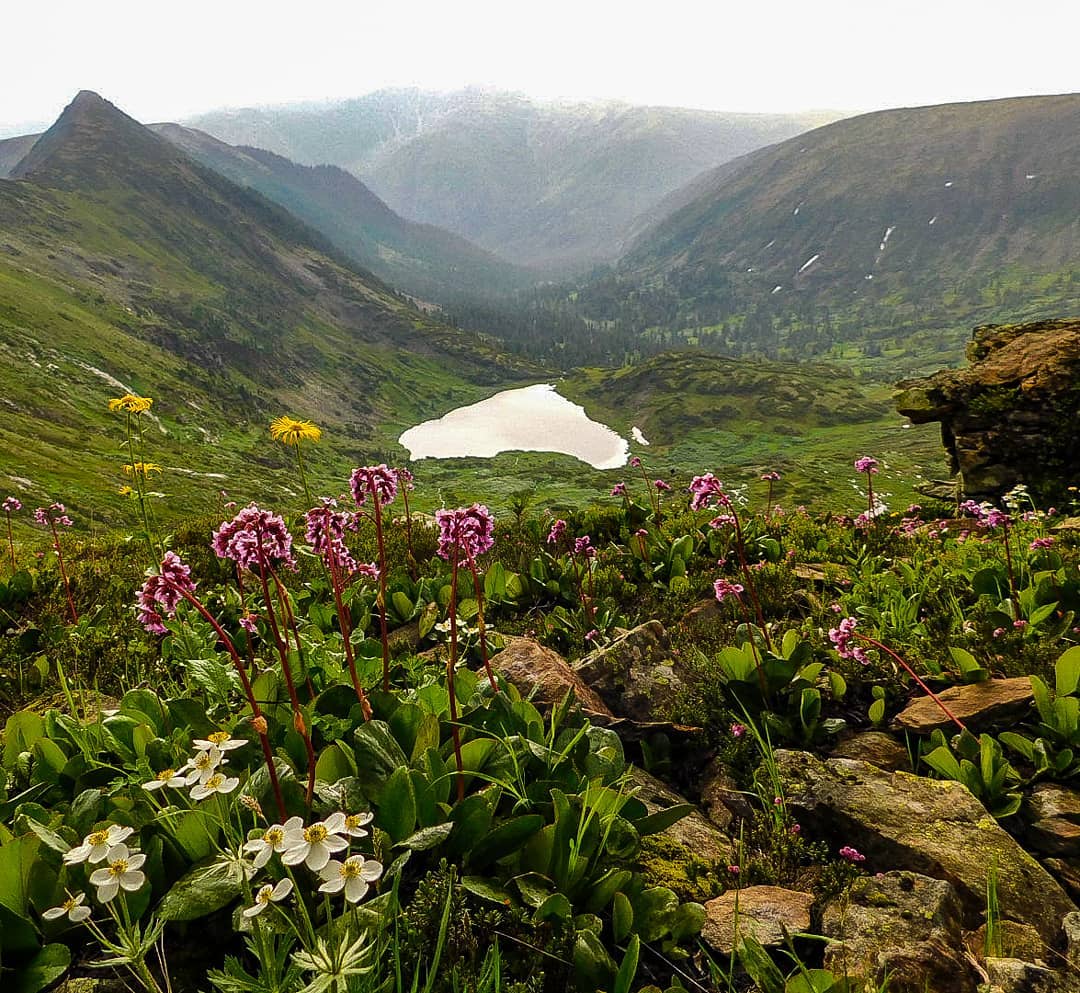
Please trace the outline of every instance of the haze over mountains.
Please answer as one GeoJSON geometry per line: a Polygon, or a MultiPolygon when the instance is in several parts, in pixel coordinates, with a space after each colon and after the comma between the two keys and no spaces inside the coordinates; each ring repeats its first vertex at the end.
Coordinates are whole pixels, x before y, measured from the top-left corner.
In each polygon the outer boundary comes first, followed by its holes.
{"type": "Polygon", "coordinates": [[[565,272],[619,256],[627,230],[638,216],[702,171],[755,149],[836,119],[838,114],[753,115],[617,104],[539,103],[518,94],[474,89],[442,94],[398,88],[327,106],[264,108],[222,111],[200,116],[188,123],[229,143],[261,147],[303,164],[334,164],[352,171],[403,217],[444,227],[514,263],[565,272]]]}

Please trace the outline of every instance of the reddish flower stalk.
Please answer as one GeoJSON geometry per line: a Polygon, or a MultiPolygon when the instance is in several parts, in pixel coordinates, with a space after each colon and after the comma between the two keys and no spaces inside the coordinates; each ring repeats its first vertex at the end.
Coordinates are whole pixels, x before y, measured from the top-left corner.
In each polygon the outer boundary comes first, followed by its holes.
{"type": "Polygon", "coordinates": [[[771,653],[773,649],[754,581],[745,554],[744,541],[739,516],[731,506],[729,512],[734,521],[736,539],[735,546],[746,588],[753,605],[758,624],[762,632],[767,650],[771,653]]]}
{"type": "Polygon", "coordinates": [[[35,521],[41,524],[47,524],[51,531],[54,549],[58,559],[59,569],[64,587],[67,601],[73,624],[78,624],[79,617],[75,607],[57,530],[57,524],[72,527],[72,521],[67,515],[64,505],[55,502],[48,507],[40,507],[35,510],[34,515],[35,521]]]}
{"type": "Polygon", "coordinates": [[[384,464],[361,467],[354,470],[350,478],[350,486],[356,505],[360,507],[366,503],[367,497],[371,496],[374,506],[373,522],[375,526],[379,560],[379,572],[377,602],[380,621],[380,633],[383,661],[383,692],[390,692],[390,655],[386,606],[386,585],[387,563],[382,521],[382,509],[384,504],[389,505],[396,497],[398,486],[398,475],[384,464]]]}
{"type": "Polygon", "coordinates": [[[253,724],[259,737],[265,761],[280,815],[284,819],[286,815],[286,810],[267,732],[268,728],[266,719],[255,696],[244,665],[231,639],[216,619],[193,593],[170,581],[169,586],[183,596],[213,628],[220,642],[225,645],[240,679],[246,699],[253,715],[253,724]]]}
{"type": "Polygon", "coordinates": [[[395,470],[397,476],[399,488],[402,494],[405,512],[407,548],[409,571],[411,579],[415,582],[418,577],[418,565],[414,554],[411,521],[411,514],[408,494],[414,487],[414,476],[407,468],[399,468],[395,470]]]}
{"type": "Polygon", "coordinates": [[[452,553],[451,562],[452,579],[449,608],[450,630],[450,648],[447,669],[447,684],[449,699],[452,737],[457,770],[456,783],[458,803],[464,799],[463,763],[459,730],[455,684],[454,678],[458,659],[457,646],[457,615],[458,552],[455,545],[452,553]]]}
{"type": "Polygon", "coordinates": [[[351,642],[351,618],[343,603],[340,575],[336,561],[332,559],[330,565],[331,581],[335,599],[335,603],[339,624],[343,639],[344,650],[351,680],[362,710],[364,720],[369,722],[372,718],[372,712],[370,704],[359,680],[353,648],[351,642]]]}
{"type": "Polygon", "coordinates": [[[493,692],[498,692],[498,687],[489,660],[484,620],[484,596],[475,562],[470,556],[468,563],[472,575],[475,595],[478,607],[477,617],[479,642],[480,646],[482,663],[489,679],[490,685],[493,692]]]}

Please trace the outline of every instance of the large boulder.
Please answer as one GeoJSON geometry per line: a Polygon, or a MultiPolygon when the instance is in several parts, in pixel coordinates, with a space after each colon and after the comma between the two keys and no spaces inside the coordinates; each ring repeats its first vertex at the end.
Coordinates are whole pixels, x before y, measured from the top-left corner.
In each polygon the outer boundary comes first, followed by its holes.
{"type": "Polygon", "coordinates": [[[807,932],[811,923],[811,908],[814,902],[813,894],[767,885],[761,885],[730,890],[705,904],[706,918],[701,937],[714,951],[728,956],[742,938],[752,937],[767,947],[778,947],[784,944],[788,935],[807,932]]]}
{"type": "Polygon", "coordinates": [[[640,721],[655,721],[667,716],[683,683],[681,668],[674,659],[666,631],[660,621],[652,620],[630,630],[611,643],[585,656],[574,665],[575,673],[595,690],[614,713],[640,721]]]}
{"type": "Polygon", "coordinates": [[[1080,791],[1054,783],[1040,783],[1034,789],[1023,805],[1022,811],[1028,822],[1025,838],[1032,849],[1045,855],[1060,856],[1080,856],[1080,791]]]}
{"type": "Polygon", "coordinates": [[[961,946],[962,908],[956,891],[948,882],[909,872],[893,871],[880,876],[858,878],[843,897],[832,900],[822,912],[821,934],[833,940],[825,949],[825,966],[834,973],[876,984],[888,977],[890,993],[920,993],[927,989],[974,993],[977,981],[961,946]]]}
{"type": "Polygon", "coordinates": [[[526,637],[504,636],[505,647],[490,659],[493,669],[509,681],[524,695],[534,694],[533,699],[541,705],[552,706],[560,702],[569,690],[573,690],[577,700],[583,708],[609,717],[613,715],[599,695],[587,686],[559,654],[535,641],[526,637]]]}
{"type": "Polygon", "coordinates": [[[998,896],[1003,915],[1035,927],[1048,945],[1057,941],[1063,916],[1077,908],[1058,884],[986,811],[976,798],[959,782],[934,780],[901,772],[887,772],[875,766],[850,759],[821,760],[808,753],[780,750],[775,757],[789,806],[805,829],[830,838],[835,845],[852,845],[866,856],[868,868],[903,869],[948,881],[956,890],[970,927],[977,926],[985,908],[988,870],[996,865],[998,896]]]}
{"type": "MultiPolygon", "coordinates": [[[[996,679],[950,687],[937,694],[950,711],[974,733],[1003,725],[1011,725],[1029,710],[1033,695],[1030,679],[1025,676],[1005,679],[996,679]]],[[[915,699],[895,717],[894,726],[899,729],[924,734],[952,726],[952,722],[930,696],[923,696],[915,699]]]]}
{"type": "Polygon", "coordinates": [[[1080,320],[1072,319],[976,328],[967,350],[968,368],[941,371],[928,378],[898,383],[897,409],[916,423],[941,421],[943,442],[949,454],[953,473],[958,474],[963,491],[970,497],[996,497],[1018,483],[1025,483],[1042,499],[1057,500],[1072,479],[1072,472],[1080,457],[1080,434],[1074,429],[1080,409],[1080,320]]]}
{"type": "Polygon", "coordinates": [[[911,757],[906,746],[888,733],[879,731],[867,731],[857,733],[837,743],[830,753],[830,757],[846,758],[864,761],[890,771],[911,770],[911,757]]]}

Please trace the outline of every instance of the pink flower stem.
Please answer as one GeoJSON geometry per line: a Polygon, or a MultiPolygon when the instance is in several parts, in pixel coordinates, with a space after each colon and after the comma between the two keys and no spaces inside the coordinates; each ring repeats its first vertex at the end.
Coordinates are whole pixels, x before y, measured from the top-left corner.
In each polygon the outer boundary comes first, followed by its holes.
{"type": "Polygon", "coordinates": [[[14,574],[16,570],[16,565],[14,549],[11,516],[11,511],[5,511],[7,522],[7,531],[8,535],[12,574],[14,574]]]}
{"type": "Polygon", "coordinates": [[[735,522],[736,550],[747,591],[753,604],[758,624],[762,632],[767,650],[771,653],[773,649],[754,582],[746,560],[743,536],[739,517],[734,508],[730,507],[731,515],[735,522]]]}
{"type": "MultiPolygon", "coordinates": [[[[337,554],[331,549],[327,557],[331,582],[340,629],[343,640],[344,651],[352,683],[362,710],[364,720],[369,721],[373,718],[370,704],[359,681],[351,639],[351,619],[343,603],[340,575],[340,567],[337,554]]],[[[326,509],[328,533],[330,510],[326,509]]]]}
{"type": "Polygon", "coordinates": [[[447,684],[450,710],[451,728],[457,771],[456,782],[458,803],[464,799],[463,761],[461,751],[460,733],[458,723],[457,703],[454,678],[458,659],[457,644],[457,615],[458,550],[455,545],[452,557],[452,571],[451,592],[449,608],[450,630],[450,649],[447,670],[447,684]]]}
{"type": "Polygon", "coordinates": [[[493,692],[498,692],[498,687],[489,660],[488,650],[483,613],[484,603],[483,590],[480,583],[475,561],[469,556],[468,563],[472,576],[475,595],[478,607],[477,620],[482,662],[490,683],[493,692]]]}
{"type": "Polygon", "coordinates": [[[1003,531],[1003,536],[1006,558],[1007,574],[1009,579],[1011,599],[1012,599],[1017,620],[1021,619],[1021,608],[1015,578],[1011,553],[1011,543],[1008,522],[1004,521],[1002,525],[1003,531]]]}
{"type": "Polygon", "coordinates": [[[410,577],[415,582],[418,577],[418,568],[413,549],[413,543],[411,523],[411,513],[409,505],[408,492],[408,486],[401,486],[406,518],[406,532],[410,577]]]}
{"type": "Polygon", "coordinates": [[[59,568],[64,586],[67,600],[73,623],[78,624],[79,618],[75,607],[65,566],[58,534],[51,512],[48,512],[48,518],[53,537],[54,549],[58,558],[59,568]]]}
{"type": "Polygon", "coordinates": [[[220,642],[224,644],[231,657],[232,661],[241,681],[243,690],[253,714],[253,722],[259,735],[263,753],[280,815],[284,819],[287,814],[266,729],[266,719],[255,696],[244,665],[231,639],[217,620],[193,594],[173,583],[168,584],[182,595],[212,627],[220,642]]]}
{"type": "Polygon", "coordinates": [[[951,711],[948,707],[940,698],[923,680],[901,656],[877,640],[858,631],[853,631],[854,637],[866,642],[889,656],[908,673],[935,703],[944,714],[958,727],[963,731],[967,727],[951,711]]]}
{"type": "Polygon", "coordinates": [[[380,631],[383,661],[383,692],[390,692],[390,661],[386,609],[386,578],[387,564],[382,524],[381,503],[376,487],[372,487],[372,492],[375,511],[375,524],[379,558],[379,585],[378,600],[380,623],[380,631]]]}

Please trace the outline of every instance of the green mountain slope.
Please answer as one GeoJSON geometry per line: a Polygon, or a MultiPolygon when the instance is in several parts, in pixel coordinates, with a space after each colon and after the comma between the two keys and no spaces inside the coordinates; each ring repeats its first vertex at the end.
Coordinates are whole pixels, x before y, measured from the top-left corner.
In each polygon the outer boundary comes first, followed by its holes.
{"type": "Polygon", "coordinates": [[[0,397],[6,408],[0,427],[0,487],[9,486],[26,504],[56,498],[76,507],[81,519],[122,520],[126,506],[112,493],[122,481],[121,420],[107,413],[105,400],[130,389],[157,399],[147,431],[148,458],[167,466],[160,488],[170,495],[163,507],[184,510],[225,488],[238,498],[259,488],[252,476],[285,463],[288,454],[268,441],[265,422],[282,411],[313,418],[329,431],[312,468],[337,475],[347,460],[393,451],[393,426],[449,403],[476,399],[491,387],[530,372],[476,337],[437,325],[371,275],[343,260],[326,241],[276,205],[210,171],[97,96],[83,92],[0,185],[0,397]]]}
{"type": "Polygon", "coordinates": [[[479,295],[490,296],[526,285],[535,278],[526,271],[513,267],[456,235],[433,226],[410,222],[399,216],[353,175],[336,166],[302,166],[265,149],[228,145],[203,132],[173,124],[151,125],[151,129],[197,160],[240,185],[258,191],[322,233],[345,254],[391,284],[414,295],[441,302],[479,295]]]}
{"type": "Polygon", "coordinates": [[[668,202],[676,210],[641,233],[614,273],[583,295],[591,316],[612,316],[612,301],[643,324],[676,329],[713,329],[724,339],[749,341],[779,355],[829,354],[834,343],[853,337],[877,342],[870,355],[920,349],[926,362],[961,343],[971,325],[1008,315],[1013,319],[1075,311],[1080,303],[1080,94],[887,111],[840,121],[719,167],[668,202]],[[915,329],[933,329],[929,337],[906,341],[915,329]]]}
{"type": "Polygon", "coordinates": [[[356,173],[395,210],[409,218],[446,228],[515,263],[565,270],[616,257],[632,220],[696,175],[722,162],[838,117],[834,114],[752,115],[612,104],[537,103],[517,94],[476,89],[438,95],[413,89],[381,91],[331,106],[248,109],[202,115],[190,123],[228,142],[263,147],[302,163],[333,163],[356,173]]]}

